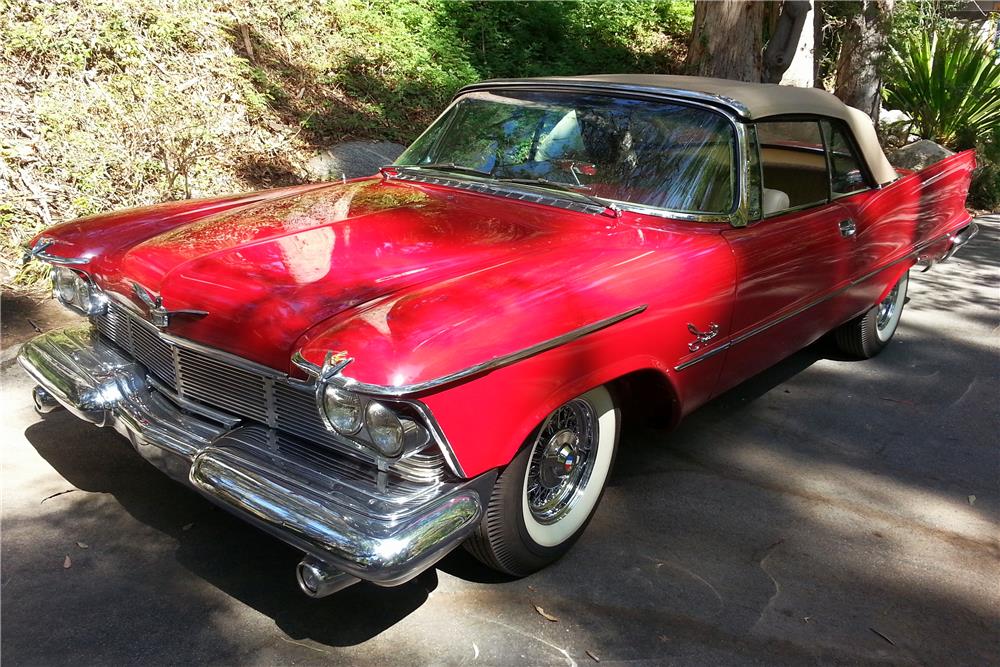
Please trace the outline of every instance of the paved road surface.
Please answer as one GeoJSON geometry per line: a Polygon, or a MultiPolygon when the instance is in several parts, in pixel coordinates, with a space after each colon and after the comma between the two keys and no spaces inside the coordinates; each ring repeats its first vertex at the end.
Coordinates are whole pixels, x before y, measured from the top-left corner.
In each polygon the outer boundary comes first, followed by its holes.
{"type": "Polygon", "coordinates": [[[672,434],[640,428],[626,433],[611,486],[585,537],[559,565],[521,581],[502,580],[485,572],[461,551],[437,568],[398,590],[359,585],[331,598],[313,601],[299,594],[292,573],[299,554],[213,507],[148,466],[113,433],[84,425],[62,412],[41,421],[30,408],[30,382],[8,359],[3,370],[2,658],[5,664],[318,663],[379,664],[591,664],[587,650],[604,663],[803,663],[986,664],[1000,657],[1000,488],[998,333],[1000,325],[1000,219],[995,219],[955,261],[912,279],[910,298],[895,342],[876,360],[844,362],[824,343],[811,347],[701,409],[672,434]],[[551,623],[534,611],[535,604],[559,619],[551,623]]]}

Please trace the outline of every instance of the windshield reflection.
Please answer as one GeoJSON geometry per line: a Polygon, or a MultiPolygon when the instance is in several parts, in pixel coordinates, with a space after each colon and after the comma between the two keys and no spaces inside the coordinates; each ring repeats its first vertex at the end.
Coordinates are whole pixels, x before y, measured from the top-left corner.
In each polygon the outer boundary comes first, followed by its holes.
{"type": "Polygon", "coordinates": [[[463,94],[394,164],[438,170],[458,177],[479,178],[530,184],[601,199],[690,213],[725,214],[734,209],[734,129],[725,117],[709,110],[672,103],[565,92],[516,91],[494,91],[463,94]]]}

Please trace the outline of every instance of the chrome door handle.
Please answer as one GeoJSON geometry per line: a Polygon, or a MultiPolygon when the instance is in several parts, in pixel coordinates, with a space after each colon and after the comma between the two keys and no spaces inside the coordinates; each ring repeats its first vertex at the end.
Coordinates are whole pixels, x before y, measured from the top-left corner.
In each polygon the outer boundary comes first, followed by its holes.
{"type": "Polygon", "coordinates": [[[840,232],[843,237],[853,237],[856,233],[856,222],[852,219],[848,218],[839,222],[838,225],[840,232]]]}

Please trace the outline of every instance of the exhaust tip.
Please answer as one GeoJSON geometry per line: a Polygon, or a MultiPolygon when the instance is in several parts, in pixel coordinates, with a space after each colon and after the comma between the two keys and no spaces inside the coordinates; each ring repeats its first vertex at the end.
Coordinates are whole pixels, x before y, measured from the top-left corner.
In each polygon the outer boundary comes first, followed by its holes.
{"type": "Polygon", "coordinates": [[[344,589],[358,582],[359,579],[339,570],[330,567],[324,563],[311,557],[307,557],[296,566],[296,578],[301,589],[307,596],[315,598],[325,597],[344,589]]]}
{"type": "Polygon", "coordinates": [[[45,389],[39,385],[33,388],[32,393],[35,411],[40,415],[44,415],[62,407],[60,403],[45,389]]]}

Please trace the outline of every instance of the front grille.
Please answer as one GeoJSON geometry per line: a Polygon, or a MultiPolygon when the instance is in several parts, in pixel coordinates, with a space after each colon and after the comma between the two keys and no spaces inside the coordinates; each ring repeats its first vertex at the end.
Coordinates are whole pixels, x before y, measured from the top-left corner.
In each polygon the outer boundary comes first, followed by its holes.
{"type": "MultiPolygon", "coordinates": [[[[152,326],[115,301],[110,301],[106,313],[92,317],[97,330],[107,339],[129,354],[156,379],[183,399],[195,401],[236,416],[268,425],[319,448],[318,455],[327,456],[332,452],[357,458],[361,456],[356,447],[340,442],[325,427],[317,410],[312,387],[291,382],[276,371],[265,373],[245,368],[193,347],[175,345],[164,340],[152,326]]],[[[435,447],[413,455],[394,464],[393,469],[400,475],[419,482],[437,481],[445,474],[446,466],[443,455],[435,447]]]]}

